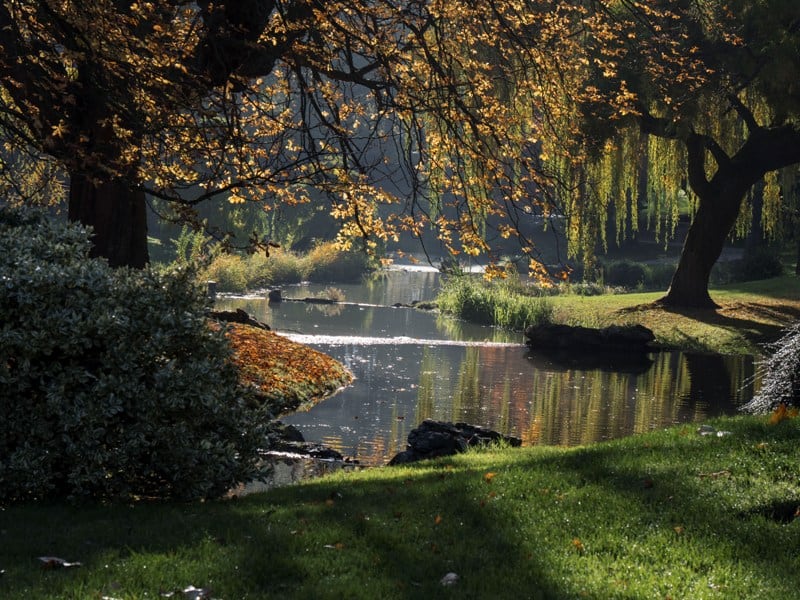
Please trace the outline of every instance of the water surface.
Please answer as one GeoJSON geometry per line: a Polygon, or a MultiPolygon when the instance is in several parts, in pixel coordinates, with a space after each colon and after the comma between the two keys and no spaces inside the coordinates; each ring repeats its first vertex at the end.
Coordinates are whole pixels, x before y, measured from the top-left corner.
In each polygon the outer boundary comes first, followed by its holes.
{"type": "MultiPolygon", "coordinates": [[[[437,272],[392,271],[362,285],[334,285],[345,294],[345,304],[317,305],[295,302],[268,304],[263,294],[240,298],[220,298],[216,304],[223,309],[242,308],[284,335],[331,355],[347,366],[357,378],[351,386],[307,411],[290,415],[283,420],[299,427],[307,440],[320,441],[368,464],[381,464],[405,447],[408,432],[425,418],[474,423],[522,438],[525,444],[578,445],[736,412],[737,407],[750,399],[755,390],[753,358],[713,356],[672,352],[651,354],[645,364],[624,365],[608,364],[602,355],[592,365],[578,365],[527,351],[522,334],[473,325],[433,313],[390,305],[434,298],[438,285],[437,272]]],[[[303,298],[322,294],[325,286],[284,286],[284,298],[303,298]]]]}

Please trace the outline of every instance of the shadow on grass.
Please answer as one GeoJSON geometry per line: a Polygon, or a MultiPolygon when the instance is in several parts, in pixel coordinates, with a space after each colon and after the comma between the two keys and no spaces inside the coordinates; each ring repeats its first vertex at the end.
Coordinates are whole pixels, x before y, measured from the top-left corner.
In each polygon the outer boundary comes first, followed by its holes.
{"type": "Polygon", "coordinates": [[[298,489],[279,490],[234,501],[184,505],[139,505],[128,507],[71,508],[62,506],[10,508],[0,514],[3,546],[0,550],[0,568],[7,570],[0,582],[0,595],[4,598],[48,598],[157,595],[191,586],[209,587],[224,598],[391,598],[460,597],[465,582],[477,597],[502,597],[506,593],[525,598],[573,598],[558,587],[533,552],[522,552],[515,525],[487,506],[488,490],[472,498],[462,478],[471,477],[477,487],[486,486],[481,472],[452,474],[447,468],[426,476],[394,481],[363,482],[351,489],[346,482],[317,482],[298,489]],[[35,557],[52,555],[83,562],[81,568],[43,571],[35,557]],[[456,572],[462,580],[450,589],[439,582],[449,572],[456,572]],[[506,581],[501,591],[495,586],[506,581]]]}
{"type": "MultiPolygon", "coordinates": [[[[695,322],[724,329],[733,334],[741,336],[748,343],[754,346],[761,346],[779,338],[786,325],[800,318],[800,307],[796,304],[774,304],[766,302],[738,302],[727,302],[715,309],[682,308],[665,306],[657,302],[629,307],[617,311],[621,316],[644,311],[661,312],[682,317],[695,322]]],[[[713,341],[711,346],[682,330],[676,325],[672,335],[681,341],[677,344],[683,348],[703,352],[713,351],[713,341]]]]}
{"type": "Polygon", "coordinates": [[[765,517],[763,508],[794,500],[766,495],[758,486],[761,469],[785,479],[787,494],[797,492],[797,460],[769,448],[796,445],[797,429],[767,429],[761,420],[735,420],[731,436],[702,438],[685,427],[686,444],[666,435],[625,440],[623,444],[601,444],[564,453],[544,450],[520,459],[510,452],[382,471],[354,486],[345,478],[328,479],[234,501],[184,505],[145,505],[75,509],[61,506],[9,508],[0,513],[0,567],[8,572],[0,580],[0,597],[141,597],[192,585],[212,588],[218,598],[520,598],[629,597],[695,597],[709,593],[709,585],[719,585],[723,597],[726,577],[768,582],[795,591],[800,584],[795,556],[800,552],[797,522],[785,525],[765,517]],[[85,563],[80,569],[42,572],[34,558],[47,553],[85,563]],[[450,589],[438,583],[447,572],[456,572],[462,580],[450,589]],[[744,453],[757,453],[759,461],[723,462],[744,453]],[[737,452],[724,451],[732,443],[737,452]]]}

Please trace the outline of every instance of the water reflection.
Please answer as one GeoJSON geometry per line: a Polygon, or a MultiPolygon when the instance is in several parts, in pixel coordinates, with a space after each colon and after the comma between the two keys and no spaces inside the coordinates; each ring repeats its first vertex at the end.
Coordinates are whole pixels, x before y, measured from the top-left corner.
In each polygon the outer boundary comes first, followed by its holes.
{"type": "MultiPolygon", "coordinates": [[[[566,359],[530,353],[522,343],[521,335],[460,322],[431,313],[387,306],[397,302],[431,299],[435,293],[435,274],[403,273],[385,276],[361,286],[343,286],[347,301],[362,304],[341,306],[338,315],[325,314],[315,306],[292,301],[269,306],[263,298],[222,299],[218,304],[224,309],[243,308],[272,327],[337,358],[357,376],[353,385],[307,412],[294,414],[284,420],[300,427],[307,439],[323,442],[368,464],[382,464],[404,447],[409,430],[426,418],[471,422],[523,438],[524,444],[575,445],[608,439],[733,412],[752,397],[757,385],[752,358],[672,353],[650,354],[651,364],[619,371],[602,364],[579,368],[566,359]]],[[[316,293],[308,287],[284,290],[284,296],[302,298],[316,293]]]]}

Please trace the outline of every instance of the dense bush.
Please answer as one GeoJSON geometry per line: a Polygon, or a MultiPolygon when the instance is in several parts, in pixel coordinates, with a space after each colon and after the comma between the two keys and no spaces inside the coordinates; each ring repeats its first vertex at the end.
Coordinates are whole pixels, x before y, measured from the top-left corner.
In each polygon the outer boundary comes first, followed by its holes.
{"type": "Polygon", "coordinates": [[[713,284],[717,285],[766,279],[782,275],[783,267],[779,253],[767,248],[760,248],[746,253],[740,260],[721,261],[715,264],[711,273],[710,280],[713,284]]]}
{"type": "Polygon", "coordinates": [[[184,271],[162,276],[150,270],[110,269],[105,261],[88,258],[88,233],[80,228],[53,222],[42,214],[0,210],[0,413],[0,502],[62,497],[127,499],[133,497],[191,498],[219,496],[234,484],[254,475],[261,418],[239,385],[223,332],[210,330],[204,317],[208,307],[204,292],[194,284],[194,274],[184,271]]]}
{"type": "Polygon", "coordinates": [[[626,288],[633,289],[643,286],[647,277],[648,271],[645,265],[641,263],[627,260],[609,262],[603,266],[603,280],[606,285],[617,286],[622,286],[626,288]]]}
{"type": "Polygon", "coordinates": [[[334,244],[327,242],[318,245],[314,248],[304,257],[305,271],[304,279],[313,282],[325,283],[332,282],[359,282],[363,275],[374,268],[368,255],[363,252],[352,250],[346,251],[336,248],[334,244]]]}

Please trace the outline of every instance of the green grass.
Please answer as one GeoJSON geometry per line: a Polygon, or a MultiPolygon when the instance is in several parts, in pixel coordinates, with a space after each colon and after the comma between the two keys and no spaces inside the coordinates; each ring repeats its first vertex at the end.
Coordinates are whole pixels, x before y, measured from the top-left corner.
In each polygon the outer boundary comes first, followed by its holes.
{"type": "Polygon", "coordinates": [[[59,505],[8,507],[0,515],[0,598],[151,598],[192,585],[212,589],[214,598],[400,598],[771,598],[796,598],[800,583],[800,519],[791,519],[800,500],[799,418],[770,426],[766,418],[746,417],[713,422],[731,435],[700,437],[691,425],[586,447],[512,449],[470,454],[405,468],[385,468],[330,477],[237,500],[205,503],[74,508],[59,505]],[[35,557],[53,555],[84,563],[80,568],[43,571],[35,557]],[[438,581],[449,571],[460,575],[458,584],[445,589],[438,581]]]}
{"type": "MultiPolygon", "coordinates": [[[[677,349],[728,354],[757,354],[763,352],[765,343],[776,340],[785,326],[800,317],[800,277],[786,275],[772,279],[712,287],[711,296],[721,307],[715,310],[702,309],[668,310],[652,303],[664,296],[664,292],[656,292],[586,296],[569,294],[547,297],[548,317],[555,322],[592,327],[602,327],[614,324],[641,324],[653,330],[659,343],[664,346],[677,349]]],[[[442,310],[469,320],[480,320],[487,317],[473,316],[443,295],[438,301],[442,310]]],[[[474,296],[485,299],[480,309],[472,312],[491,316],[499,302],[491,294],[473,291],[474,296]]],[[[502,294],[532,307],[543,300],[520,295],[512,290],[505,289],[502,294]]],[[[511,305],[511,301],[503,300],[506,306],[511,305]]]]}

